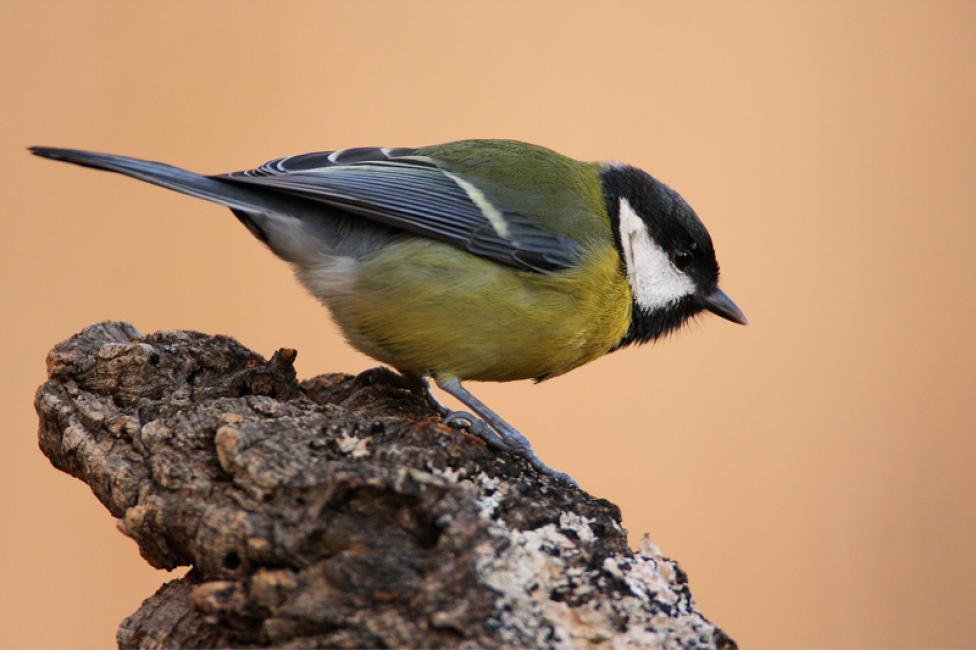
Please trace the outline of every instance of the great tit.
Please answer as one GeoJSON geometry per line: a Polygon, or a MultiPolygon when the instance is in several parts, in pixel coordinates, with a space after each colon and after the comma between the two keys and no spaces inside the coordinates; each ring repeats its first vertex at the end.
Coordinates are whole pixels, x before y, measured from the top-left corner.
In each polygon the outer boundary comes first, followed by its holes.
{"type": "Polygon", "coordinates": [[[490,445],[522,454],[539,470],[570,483],[573,479],[548,467],[536,456],[527,439],[464,388],[462,381],[541,380],[560,375],[616,349],[655,340],[705,309],[736,323],[746,324],[745,315],[718,286],[719,269],[710,236],[696,214],[679,194],[640,169],[619,163],[580,162],[543,147],[507,140],[468,140],[417,148],[355,148],[282,157],[250,170],[207,176],[155,162],[63,148],[32,147],[35,155],[116,172],[229,207],[252,234],[292,267],[301,283],[330,310],[348,341],[358,350],[397,369],[428,397],[427,376],[481,417],[440,409],[448,422],[481,435],[490,445]]]}

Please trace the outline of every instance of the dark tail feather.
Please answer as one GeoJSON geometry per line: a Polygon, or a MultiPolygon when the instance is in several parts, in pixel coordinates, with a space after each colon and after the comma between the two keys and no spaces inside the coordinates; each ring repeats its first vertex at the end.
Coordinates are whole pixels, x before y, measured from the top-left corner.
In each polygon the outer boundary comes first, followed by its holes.
{"type": "Polygon", "coordinates": [[[36,146],[29,149],[33,154],[46,158],[68,162],[88,167],[116,172],[186,194],[218,203],[236,211],[255,212],[291,212],[309,207],[308,203],[292,197],[267,191],[257,191],[237,186],[229,182],[201,175],[161,163],[121,156],[69,149],[36,146]]]}

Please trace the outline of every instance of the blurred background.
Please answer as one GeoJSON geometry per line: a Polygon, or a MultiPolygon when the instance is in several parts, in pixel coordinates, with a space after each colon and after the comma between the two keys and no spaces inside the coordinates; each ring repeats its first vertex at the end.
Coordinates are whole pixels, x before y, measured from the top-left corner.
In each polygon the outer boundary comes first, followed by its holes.
{"type": "Polygon", "coordinates": [[[971,648],[976,636],[976,442],[972,413],[976,372],[976,307],[973,254],[976,237],[976,2],[756,2],[715,4],[672,2],[292,2],[284,4],[170,1],[165,3],[3,1],[0,31],[0,167],[4,188],[2,278],[3,293],[0,466],[0,648],[109,647],[119,621],[172,575],[150,569],[85,486],[51,468],[37,449],[32,399],[49,347],[94,321],[125,318],[142,330],[185,328],[228,334],[267,356],[280,346],[296,347],[300,375],[362,370],[375,364],[344,344],[324,309],[222,208],[121,177],[32,158],[23,149],[34,144],[76,147],[146,157],[209,173],[246,168],[280,155],[361,145],[413,146],[471,137],[509,137],[543,144],[580,159],[617,159],[643,167],[683,193],[711,229],[723,269],[723,286],[750,316],[748,329],[708,317],[663,343],[620,352],[545,384],[474,385],[475,392],[531,437],[542,458],[621,507],[633,542],[645,531],[686,569],[701,610],[747,648],[971,648]]]}

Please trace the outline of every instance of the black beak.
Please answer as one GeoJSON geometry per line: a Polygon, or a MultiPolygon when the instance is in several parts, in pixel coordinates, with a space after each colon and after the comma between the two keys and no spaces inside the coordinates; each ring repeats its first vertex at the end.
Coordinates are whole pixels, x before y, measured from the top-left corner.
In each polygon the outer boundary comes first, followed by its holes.
{"type": "Polygon", "coordinates": [[[743,325],[747,324],[747,318],[737,305],[732,300],[732,299],[721,290],[716,288],[713,292],[702,297],[701,300],[706,309],[719,316],[730,321],[743,325]]]}

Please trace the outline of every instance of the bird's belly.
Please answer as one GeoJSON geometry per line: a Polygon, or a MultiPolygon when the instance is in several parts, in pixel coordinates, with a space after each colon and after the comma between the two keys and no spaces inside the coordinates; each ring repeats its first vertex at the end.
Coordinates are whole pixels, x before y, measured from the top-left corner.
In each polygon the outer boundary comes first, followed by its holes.
{"type": "Polygon", "coordinates": [[[400,370],[421,374],[430,372],[465,379],[504,381],[562,374],[607,352],[625,335],[630,319],[631,297],[615,251],[611,247],[588,254],[579,268],[548,275],[517,271],[430,240],[409,237],[357,263],[354,282],[349,290],[323,297],[350,343],[365,353],[400,370]]]}

